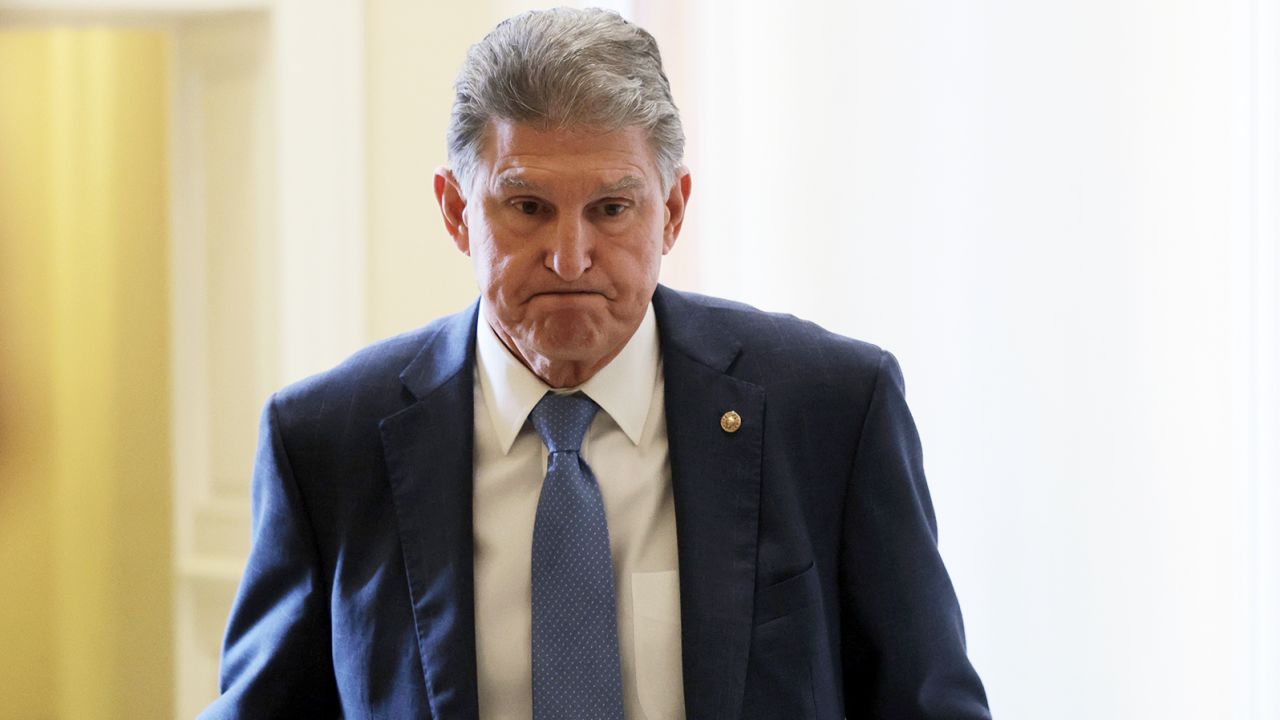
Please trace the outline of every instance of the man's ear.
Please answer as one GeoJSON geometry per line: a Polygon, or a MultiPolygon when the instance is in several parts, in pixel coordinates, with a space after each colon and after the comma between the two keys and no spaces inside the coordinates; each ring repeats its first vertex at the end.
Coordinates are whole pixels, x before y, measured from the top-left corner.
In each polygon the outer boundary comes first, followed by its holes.
{"type": "Polygon", "coordinates": [[[434,176],[434,190],[447,231],[453,239],[458,249],[465,255],[470,255],[469,240],[464,211],[466,206],[466,199],[457,179],[449,168],[442,166],[436,169],[434,176]]]}
{"type": "Polygon", "coordinates": [[[681,230],[691,189],[691,177],[687,167],[681,166],[676,169],[676,176],[665,201],[666,219],[663,238],[663,254],[670,252],[681,230]]]}

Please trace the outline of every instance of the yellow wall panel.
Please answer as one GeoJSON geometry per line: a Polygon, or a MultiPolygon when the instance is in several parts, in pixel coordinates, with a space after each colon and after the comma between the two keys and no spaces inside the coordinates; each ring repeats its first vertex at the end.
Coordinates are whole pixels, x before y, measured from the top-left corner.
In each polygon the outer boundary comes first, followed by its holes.
{"type": "Polygon", "coordinates": [[[5,340],[0,360],[4,380],[0,416],[0,573],[26,591],[0,594],[0,688],[0,717],[122,718],[167,717],[172,711],[167,229],[167,44],[163,34],[142,30],[60,29],[0,33],[0,324],[5,340]]]}
{"type": "Polygon", "coordinates": [[[53,587],[50,474],[52,412],[47,396],[52,372],[46,361],[52,342],[47,304],[48,248],[34,239],[48,236],[47,196],[46,127],[41,121],[49,102],[44,77],[47,38],[30,34],[0,34],[0,575],[6,590],[0,593],[0,684],[7,689],[0,700],[0,718],[50,717],[55,696],[52,599],[53,587]]]}

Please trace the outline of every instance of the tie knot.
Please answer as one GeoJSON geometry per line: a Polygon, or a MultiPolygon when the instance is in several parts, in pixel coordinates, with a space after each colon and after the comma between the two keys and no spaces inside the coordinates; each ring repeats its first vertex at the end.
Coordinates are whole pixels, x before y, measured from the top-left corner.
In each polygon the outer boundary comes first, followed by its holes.
{"type": "Polygon", "coordinates": [[[530,416],[535,429],[550,452],[570,451],[575,452],[580,450],[583,437],[598,409],[597,405],[589,398],[580,392],[570,395],[559,395],[548,392],[536,405],[530,416]]]}

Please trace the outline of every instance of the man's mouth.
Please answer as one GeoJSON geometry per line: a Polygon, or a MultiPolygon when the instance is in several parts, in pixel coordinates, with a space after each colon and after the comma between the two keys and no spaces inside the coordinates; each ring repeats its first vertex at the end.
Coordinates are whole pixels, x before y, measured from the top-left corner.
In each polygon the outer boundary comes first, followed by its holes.
{"type": "Polygon", "coordinates": [[[535,293],[533,297],[542,296],[562,296],[585,295],[599,295],[603,296],[603,293],[593,290],[564,289],[562,290],[549,290],[535,293]]]}

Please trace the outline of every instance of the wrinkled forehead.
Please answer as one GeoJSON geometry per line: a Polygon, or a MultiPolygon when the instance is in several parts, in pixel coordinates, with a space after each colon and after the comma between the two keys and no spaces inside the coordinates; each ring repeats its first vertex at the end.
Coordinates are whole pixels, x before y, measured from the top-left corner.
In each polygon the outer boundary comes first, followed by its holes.
{"type": "Polygon", "coordinates": [[[606,130],[590,127],[547,128],[505,120],[494,120],[486,127],[484,144],[481,151],[479,180],[491,191],[548,191],[554,186],[587,185],[599,191],[633,192],[661,186],[656,157],[644,128],[636,126],[606,130]]]}

